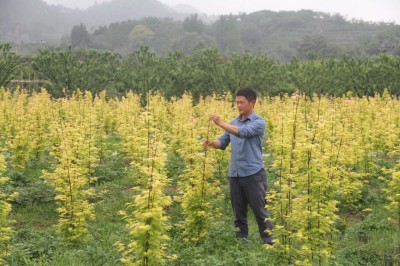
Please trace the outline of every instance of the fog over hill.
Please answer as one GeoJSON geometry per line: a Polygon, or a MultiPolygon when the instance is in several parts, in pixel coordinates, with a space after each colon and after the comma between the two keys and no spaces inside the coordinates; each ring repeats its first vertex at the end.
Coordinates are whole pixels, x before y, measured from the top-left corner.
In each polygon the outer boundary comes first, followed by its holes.
{"type": "Polygon", "coordinates": [[[86,25],[88,29],[101,26],[108,25],[113,22],[129,20],[137,20],[146,17],[168,17],[182,20],[187,15],[180,13],[164,4],[156,0],[115,0],[94,5],[85,10],[67,8],[61,5],[50,5],[41,0],[0,0],[0,40],[3,42],[17,42],[32,43],[44,41],[54,44],[59,42],[62,36],[70,33],[73,26],[82,23],[86,25]]]}
{"type": "Polygon", "coordinates": [[[143,45],[148,46],[161,55],[166,55],[172,51],[178,50],[188,53],[203,47],[216,47],[226,54],[248,52],[260,54],[265,53],[273,58],[281,60],[289,60],[294,56],[306,57],[309,52],[315,52],[321,57],[346,54],[360,56],[378,54],[383,51],[400,55],[400,25],[385,22],[374,23],[356,19],[349,19],[339,14],[333,14],[310,10],[290,11],[279,11],[263,10],[255,12],[214,16],[205,15],[189,5],[167,5],[157,0],[113,0],[96,4],[83,10],[68,8],[61,5],[51,5],[42,0],[0,0],[0,42],[8,42],[14,45],[14,50],[27,54],[35,53],[39,49],[50,46],[57,46],[87,49],[108,50],[126,55],[143,45]]]}

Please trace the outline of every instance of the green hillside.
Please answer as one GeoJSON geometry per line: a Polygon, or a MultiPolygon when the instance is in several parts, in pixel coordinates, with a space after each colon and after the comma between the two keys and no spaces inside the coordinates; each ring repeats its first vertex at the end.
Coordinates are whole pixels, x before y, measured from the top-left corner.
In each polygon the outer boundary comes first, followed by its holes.
{"type": "Polygon", "coordinates": [[[40,49],[57,46],[103,50],[117,52],[124,56],[144,45],[151,47],[158,54],[164,56],[172,51],[179,50],[189,54],[198,48],[215,47],[225,54],[249,52],[255,54],[265,54],[274,59],[287,61],[295,57],[306,58],[310,52],[314,52],[321,58],[346,55],[359,57],[376,55],[382,52],[395,55],[400,55],[400,26],[393,23],[373,23],[360,20],[347,20],[339,14],[331,14],[309,10],[276,12],[265,10],[248,14],[228,15],[207,18],[202,14],[180,14],[156,0],[116,0],[96,5],[85,10],[70,9],[60,6],[50,6],[40,0],[17,0],[0,3],[0,41],[14,44],[16,51],[23,54],[35,54],[40,49]],[[72,34],[75,30],[80,30],[80,34],[72,34]]]}

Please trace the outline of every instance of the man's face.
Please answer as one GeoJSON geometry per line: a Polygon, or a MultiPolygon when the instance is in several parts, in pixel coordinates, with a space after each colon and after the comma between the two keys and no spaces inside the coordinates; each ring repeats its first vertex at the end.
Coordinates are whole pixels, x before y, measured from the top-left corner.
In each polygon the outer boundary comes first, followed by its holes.
{"type": "Polygon", "coordinates": [[[243,96],[237,96],[236,98],[236,102],[238,110],[240,115],[245,116],[249,115],[252,113],[255,103],[255,101],[249,101],[243,96]]]}

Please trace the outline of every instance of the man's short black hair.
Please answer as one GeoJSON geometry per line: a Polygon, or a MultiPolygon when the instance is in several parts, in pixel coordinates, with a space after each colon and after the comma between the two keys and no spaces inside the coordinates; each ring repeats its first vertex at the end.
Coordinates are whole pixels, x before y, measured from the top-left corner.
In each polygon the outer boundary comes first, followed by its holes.
{"type": "Polygon", "coordinates": [[[245,87],[247,88],[240,88],[236,93],[236,97],[239,96],[244,96],[249,102],[254,101],[256,101],[257,97],[257,94],[255,90],[251,88],[245,87]]]}

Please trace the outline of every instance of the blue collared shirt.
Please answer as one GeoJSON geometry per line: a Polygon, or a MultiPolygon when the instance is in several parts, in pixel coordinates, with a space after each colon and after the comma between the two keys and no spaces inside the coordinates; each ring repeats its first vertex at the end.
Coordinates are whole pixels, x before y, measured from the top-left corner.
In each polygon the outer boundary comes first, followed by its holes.
{"type": "Polygon", "coordinates": [[[240,115],[231,121],[230,124],[240,127],[237,136],[226,131],[218,139],[221,143],[221,149],[224,150],[231,142],[231,157],[229,171],[229,177],[242,177],[251,175],[257,173],[260,169],[264,168],[264,163],[262,159],[262,147],[266,124],[264,119],[253,112],[245,121],[242,121],[240,115]]]}

